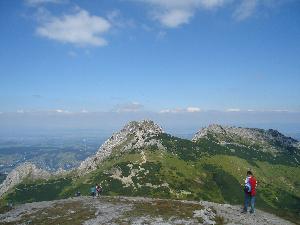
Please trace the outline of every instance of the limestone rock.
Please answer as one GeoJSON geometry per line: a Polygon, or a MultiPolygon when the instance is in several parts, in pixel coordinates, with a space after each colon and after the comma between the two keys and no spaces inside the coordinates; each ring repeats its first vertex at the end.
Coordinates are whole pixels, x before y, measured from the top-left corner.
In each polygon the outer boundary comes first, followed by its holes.
{"type": "Polygon", "coordinates": [[[163,133],[163,129],[152,121],[144,120],[139,122],[135,121],[130,122],[120,131],[113,134],[99,149],[95,155],[88,158],[82,162],[78,169],[78,172],[80,175],[96,169],[98,164],[111,155],[114,151],[118,151],[119,154],[130,150],[137,149],[147,146],[153,145],[157,145],[161,148],[163,148],[159,140],[152,139],[150,138],[162,133],[163,133]]]}
{"type": "Polygon", "coordinates": [[[30,163],[24,163],[13,170],[8,174],[5,180],[0,186],[0,197],[2,197],[8,190],[22,182],[24,179],[28,178],[32,180],[41,179],[47,179],[51,176],[50,173],[44,170],[37,168],[34,164],[30,163]]]}
{"type": "MultiPolygon", "coordinates": [[[[218,143],[223,145],[228,144],[245,145],[249,146],[254,145],[260,145],[261,149],[273,152],[284,151],[287,149],[295,148],[299,150],[300,145],[298,141],[290,137],[287,137],[276,130],[271,129],[267,130],[255,128],[247,128],[224,126],[214,124],[199,130],[193,138],[192,141],[196,142],[197,141],[204,138],[208,139],[212,138],[218,142],[218,143]]],[[[297,154],[300,152],[298,150],[297,154]]]]}

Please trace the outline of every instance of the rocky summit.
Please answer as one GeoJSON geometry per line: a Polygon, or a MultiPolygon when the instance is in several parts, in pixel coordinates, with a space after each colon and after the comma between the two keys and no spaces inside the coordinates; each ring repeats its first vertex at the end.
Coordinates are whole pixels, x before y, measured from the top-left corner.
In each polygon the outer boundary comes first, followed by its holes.
{"type": "Polygon", "coordinates": [[[50,177],[50,173],[44,170],[37,168],[34,164],[30,163],[24,163],[9,173],[5,180],[4,181],[0,186],[0,197],[6,192],[18,184],[22,182],[26,179],[34,180],[39,179],[47,179],[50,177]]]}
{"type": "MultiPolygon", "coordinates": [[[[61,199],[67,199],[79,192],[84,196],[90,195],[90,188],[99,183],[102,187],[104,196],[122,196],[135,197],[128,202],[130,207],[125,206],[117,209],[112,206],[112,211],[120,211],[120,217],[116,224],[141,224],[146,223],[153,224],[157,223],[166,224],[203,224],[207,221],[216,222],[220,216],[230,223],[237,224],[242,224],[253,219],[253,224],[271,224],[271,216],[258,220],[253,217],[243,216],[238,212],[243,201],[243,187],[246,172],[251,168],[258,181],[257,198],[257,208],[295,223],[300,222],[300,190],[299,143],[293,139],[285,136],[277,131],[248,128],[230,127],[218,125],[212,125],[199,131],[192,140],[178,138],[164,132],[160,126],[151,121],[129,122],[122,130],[113,134],[99,149],[96,154],[83,161],[79,168],[66,172],[57,174],[46,174],[32,165],[18,168],[10,174],[1,187],[0,210],[4,210],[10,201],[15,205],[31,202],[51,201],[61,199]],[[179,212],[165,210],[165,214],[157,216],[156,209],[163,210],[156,202],[149,204],[144,208],[140,204],[136,208],[141,210],[138,215],[133,215],[136,210],[130,211],[132,205],[135,210],[136,197],[144,197],[156,199],[170,199],[161,205],[166,209],[176,205],[172,200],[187,201],[187,205],[206,201],[207,204],[222,204],[232,209],[232,214],[237,218],[227,219],[228,215],[214,214],[208,209],[192,209],[184,215],[178,217],[179,212]],[[153,218],[151,212],[155,214],[153,218]]],[[[104,207],[102,211],[97,211],[100,205],[90,205],[92,211],[85,211],[84,222],[98,218],[110,218],[111,214],[104,207]]],[[[46,213],[56,212],[54,207],[33,215],[31,221],[57,217],[46,213]]],[[[79,209],[69,207],[67,211],[62,210],[59,221],[69,218],[71,222],[79,209]]],[[[22,207],[17,206],[16,210],[10,213],[18,212],[22,207]]],[[[9,213],[4,218],[12,218],[9,213]]],[[[117,201],[117,205],[124,204],[122,199],[122,203],[117,201]]],[[[86,203],[89,198],[83,198],[86,203]]],[[[114,223],[112,218],[109,223],[114,223]]]]}
{"type": "Polygon", "coordinates": [[[254,128],[250,128],[234,127],[218,125],[219,124],[213,124],[198,131],[193,138],[192,141],[196,142],[203,138],[212,140],[216,141],[220,144],[226,145],[227,144],[232,144],[248,146],[255,146],[259,147],[263,151],[267,151],[275,153],[281,151],[291,150],[293,149],[296,154],[300,154],[299,142],[291,137],[287,137],[276,130],[271,129],[267,130],[254,128]]]}
{"type": "Polygon", "coordinates": [[[122,153],[131,150],[135,149],[139,149],[146,146],[153,145],[162,145],[157,141],[149,139],[156,135],[163,133],[163,129],[152,121],[144,120],[140,122],[134,121],[130,122],[120,131],[112,135],[99,149],[95,155],[88,158],[82,162],[78,169],[78,174],[84,174],[91,171],[96,169],[98,164],[106,158],[112,155],[114,150],[118,147],[118,153],[122,153]]]}

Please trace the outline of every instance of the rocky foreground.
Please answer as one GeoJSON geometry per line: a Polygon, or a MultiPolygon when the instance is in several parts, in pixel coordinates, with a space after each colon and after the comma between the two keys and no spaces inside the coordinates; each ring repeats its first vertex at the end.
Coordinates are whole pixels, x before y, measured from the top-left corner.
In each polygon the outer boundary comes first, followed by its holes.
{"type": "Polygon", "coordinates": [[[159,224],[163,225],[172,224],[212,224],[218,225],[225,224],[254,225],[261,224],[288,225],[292,223],[265,212],[257,210],[255,214],[240,214],[241,209],[240,206],[235,206],[224,204],[220,204],[202,201],[198,202],[192,201],[183,201],[127,197],[102,197],[93,199],[92,197],[77,197],[68,199],[44,202],[29,203],[18,206],[7,212],[0,215],[0,224],[6,225],[19,224],[70,224],[74,225],[79,224],[89,225],[108,224],[159,224]]]}

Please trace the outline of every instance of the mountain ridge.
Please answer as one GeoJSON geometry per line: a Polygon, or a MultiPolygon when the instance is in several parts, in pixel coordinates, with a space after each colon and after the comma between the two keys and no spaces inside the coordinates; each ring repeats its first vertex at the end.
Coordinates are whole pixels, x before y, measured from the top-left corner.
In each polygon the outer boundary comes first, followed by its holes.
{"type": "MultiPolygon", "coordinates": [[[[160,140],[157,139],[154,141],[147,142],[148,139],[160,134],[166,134],[159,125],[150,120],[143,120],[141,121],[132,121],[125,125],[120,131],[113,133],[113,135],[103,143],[95,154],[82,161],[79,167],[69,171],[60,170],[54,173],[50,173],[46,170],[42,170],[32,163],[25,163],[16,168],[9,174],[4,182],[0,186],[0,197],[7,191],[14,186],[20,183],[31,175],[31,179],[47,179],[53,176],[71,173],[77,173],[81,176],[97,169],[98,164],[100,163],[111,155],[113,150],[116,146],[123,145],[119,152],[125,152],[129,150],[141,148],[147,146],[156,145],[163,149],[165,148],[160,140]]],[[[244,138],[254,143],[258,140],[261,142],[265,143],[268,138],[272,140],[277,137],[280,137],[279,142],[284,144],[286,146],[291,146],[296,147],[300,146],[300,142],[290,137],[285,136],[276,130],[270,129],[267,130],[255,128],[246,128],[230,126],[226,126],[217,124],[212,124],[203,128],[202,128],[196,133],[192,139],[192,142],[196,142],[202,139],[209,139],[211,134],[231,135],[233,134],[244,138]]],[[[222,145],[232,144],[221,139],[219,135],[217,141],[222,145]]],[[[299,163],[299,162],[296,158],[296,162],[299,163]]]]}
{"type": "MultiPolygon", "coordinates": [[[[219,133],[214,137],[209,133],[208,138],[200,138],[192,141],[175,137],[164,132],[160,126],[151,121],[143,121],[139,122],[131,122],[118,132],[114,133],[99,149],[97,153],[83,162],[83,166],[68,172],[63,176],[58,177],[52,176],[47,180],[28,181],[17,184],[16,188],[9,191],[4,195],[3,201],[13,200],[22,203],[30,201],[40,201],[71,197],[78,191],[85,195],[89,194],[90,186],[99,183],[103,188],[103,194],[108,195],[147,196],[147,197],[194,200],[204,200],[222,203],[238,204],[242,203],[242,185],[246,171],[251,168],[258,178],[260,190],[258,192],[258,207],[291,219],[296,221],[300,200],[300,170],[292,152],[277,150],[276,155],[271,152],[266,152],[259,148],[260,145],[250,146],[232,139],[236,142],[228,142],[224,144],[219,137],[219,133]],[[41,189],[38,193],[34,190],[38,187],[41,189]],[[100,152],[104,149],[106,150],[105,154],[100,152]],[[278,179],[273,178],[275,173],[278,179]]],[[[268,132],[258,128],[258,132],[268,132]]],[[[274,146],[276,149],[276,142],[271,142],[274,146]]],[[[223,127],[217,127],[222,131],[223,127]]],[[[285,146],[279,144],[280,148],[285,146]]]]}
{"type": "Polygon", "coordinates": [[[235,146],[239,147],[258,152],[269,153],[272,157],[276,158],[280,157],[289,158],[296,165],[300,165],[300,142],[295,139],[291,138],[284,135],[278,131],[273,129],[267,129],[269,130],[254,128],[246,128],[230,126],[224,126],[213,124],[203,128],[198,131],[192,139],[193,142],[201,142],[201,140],[209,140],[218,144],[222,146],[235,146]]]}
{"type": "Polygon", "coordinates": [[[207,137],[209,133],[219,134],[224,135],[235,135],[242,138],[246,139],[251,142],[253,143],[255,142],[259,142],[263,144],[270,142],[277,142],[286,147],[298,147],[299,143],[300,142],[295,139],[291,138],[284,135],[278,131],[273,129],[268,129],[268,130],[256,128],[246,128],[231,126],[224,126],[216,124],[212,124],[199,130],[192,139],[192,141],[196,141],[201,138],[207,137]]]}

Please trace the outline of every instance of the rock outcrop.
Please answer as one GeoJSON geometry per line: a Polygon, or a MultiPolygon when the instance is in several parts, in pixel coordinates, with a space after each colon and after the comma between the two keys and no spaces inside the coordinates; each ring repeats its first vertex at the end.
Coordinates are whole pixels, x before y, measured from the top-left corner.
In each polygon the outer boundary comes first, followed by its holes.
{"type": "Polygon", "coordinates": [[[0,186],[0,197],[2,197],[8,190],[22,182],[27,178],[32,180],[41,179],[48,179],[51,175],[50,173],[44,170],[37,168],[34,164],[30,163],[24,163],[13,170],[8,174],[5,180],[0,186]]]}
{"type": "Polygon", "coordinates": [[[271,129],[267,130],[255,128],[247,128],[224,126],[214,124],[206,127],[197,132],[193,138],[192,141],[196,142],[201,139],[205,138],[208,139],[212,138],[216,141],[221,144],[226,144],[253,145],[260,146],[262,150],[265,150],[273,152],[284,151],[290,148],[294,148],[299,149],[299,142],[291,137],[287,137],[276,130],[271,129]]]}
{"type": "MultiPolygon", "coordinates": [[[[135,121],[130,122],[120,131],[116,133],[105,142],[99,149],[96,154],[88,158],[81,163],[79,167],[73,171],[79,175],[85,174],[96,169],[98,164],[111,155],[115,151],[119,154],[131,150],[137,149],[141,149],[146,146],[156,145],[163,149],[163,147],[159,140],[150,138],[153,137],[163,132],[162,128],[158,125],[152,121],[144,120],[139,122],[135,121]]],[[[46,179],[52,176],[62,176],[67,175],[70,171],[59,170],[52,174],[44,170],[38,168],[33,164],[28,162],[21,165],[10,172],[6,178],[6,179],[0,186],[0,197],[9,190],[23,181],[27,178],[32,180],[41,179],[46,179]]]]}
{"type": "Polygon", "coordinates": [[[84,174],[88,172],[92,171],[96,169],[98,164],[108,157],[112,155],[115,150],[119,154],[130,150],[139,149],[146,146],[155,145],[159,146],[160,148],[164,148],[159,141],[160,140],[152,139],[151,138],[159,134],[164,133],[161,127],[152,121],[144,120],[139,122],[135,121],[130,122],[120,131],[113,134],[99,149],[95,155],[88,158],[82,162],[78,169],[79,174],[84,174]]]}

